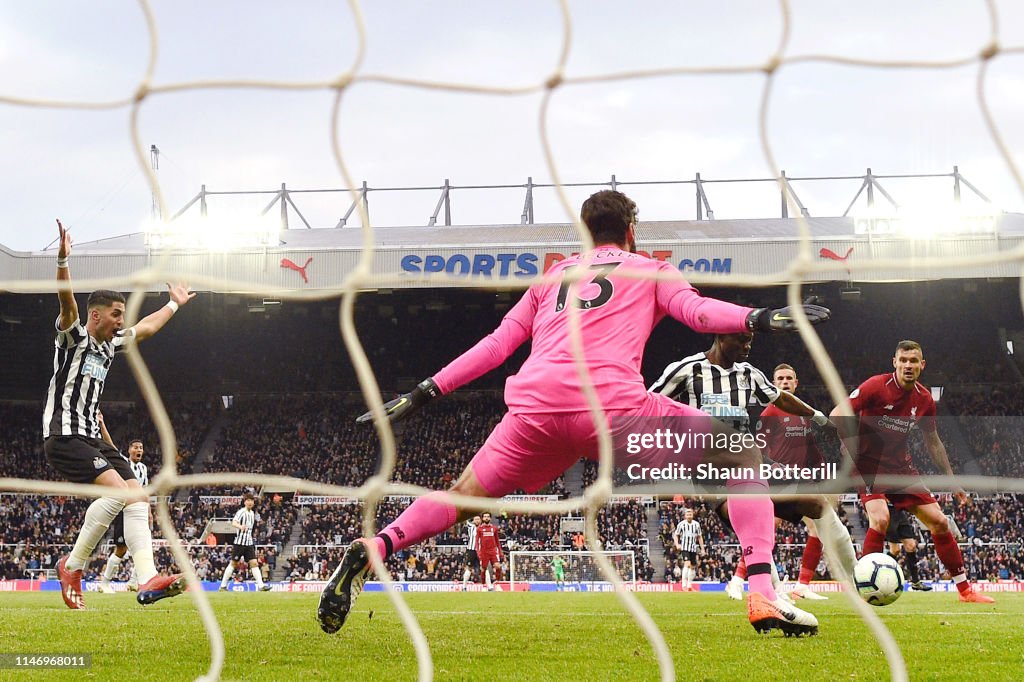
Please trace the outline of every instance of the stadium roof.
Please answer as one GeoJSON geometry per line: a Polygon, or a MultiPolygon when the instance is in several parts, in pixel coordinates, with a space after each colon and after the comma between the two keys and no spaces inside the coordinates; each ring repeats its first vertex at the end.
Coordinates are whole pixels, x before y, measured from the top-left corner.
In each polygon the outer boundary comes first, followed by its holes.
{"type": "MultiPolygon", "coordinates": [[[[422,274],[438,272],[459,275],[468,287],[480,278],[513,280],[531,277],[579,247],[572,225],[560,224],[375,228],[373,273],[394,276],[378,285],[389,288],[428,286],[422,274]]],[[[984,256],[989,261],[1024,244],[1024,214],[1005,214],[989,219],[989,232],[925,238],[925,234],[858,234],[863,226],[852,218],[806,218],[816,260],[830,268],[813,274],[817,280],[878,281],[979,277],[1018,277],[1020,264],[1010,261],[955,268],[930,262],[937,257],[984,256]],[[882,269],[865,268],[865,262],[892,258],[896,265],[882,269]]],[[[181,249],[169,252],[161,265],[183,279],[208,282],[209,289],[239,291],[286,289],[322,289],[338,287],[355,266],[362,246],[363,231],[357,227],[289,230],[279,232],[279,245],[216,251],[181,249]]],[[[692,279],[707,281],[730,275],[768,275],[782,273],[797,255],[799,227],[797,219],[773,219],[645,222],[638,229],[638,247],[659,259],[671,261],[692,279]]],[[[75,279],[123,277],[155,264],[164,252],[148,248],[143,232],[74,245],[73,255],[75,279]]],[[[17,291],[47,291],[52,287],[54,251],[16,252],[0,246],[0,280],[21,282],[17,291]]]]}

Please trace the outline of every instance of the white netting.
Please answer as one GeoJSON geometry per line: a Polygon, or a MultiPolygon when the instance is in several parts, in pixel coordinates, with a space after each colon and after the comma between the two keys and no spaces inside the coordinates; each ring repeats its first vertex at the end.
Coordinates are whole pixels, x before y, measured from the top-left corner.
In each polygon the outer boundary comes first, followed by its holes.
{"type": "Polygon", "coordinates": [[[636,583],[636,565],[634,551],[606,551],[602,552],[580,551],[565,552],[551,551],[514,551],[510,553],[509,576],[510,583],[523,582],[555,583],[564,582],[572,583],[597,582],[606,580],[598,555],[612,566],[616,575],[621,582],[636,583]],[[559,565],[562,572],[560,577],[558,571],[559,565]]]}
{"type": "MultiPolygon", "coordinates": [[[[787,53],[793,21],[788,1],[778,3],[781,27],[775,49],[753,64],[716,67],[679,66],[572,77],[565,75],[574,37],[568,1],[559,3],[562,19],[562,46],[547,76],[527,85],[505,87],[453,82],[436,82],[363,72],[368,36],[359,2],[351,1],[350,10],[358,32],[358,48],[350,66],[333,77],[318,81],[282,81],[257,78],[155,83],[159,38],[157,23],[148,1],[139,0],[149,33],[149,55],[144,74],[130,92],[109,100],[55,101],[0,95],[0,104],[68,110],[129,109],[131,141],[140,167],[144,170],[165,216],[164,194],[151,168],[138,126],[141,106],[164,94],[216,88],[256,88],[274,91],[324,91],[333,93],[329,142],[341,176],[356,200],[355,187],[338,135],[346,120],[342,110],[343,96],[354,83],[378,83],[446,93],[465,93],[501,97],[540,94],[539,136],[550,176],[558,186],[558,196],[566,215],[574,219],[581,244],[592,245],[563,187],[549,132],[549,108],[552,96],[566,87],[654,77],[764,75],[758,118],[762,153],[769,169],[780,168],[767,124],[778,72],[799,64],[831,64],[877,69],[945,70],[977,66],[977,100],[990,136],[1018,187],[1024,188],[1019,170],[992,111],[987,90],[990,66],[995,60],[1024,52],[1024,47],[1001,47],[996,3],[990,0],[983,5],[989,19],[989,35],[961,58],[931,60],[880,60],[821,54],[792,56],[787,53]]],[[[237,473],[181,476],[175,471],[175,431],[141,354],[134,348],[127,353],[131,369],[141,388],[160,435],[165,466],[149,487],[150,494],[166,495],[179,487],[246,484],[292,486],[304,492],[357,497],[365,501],[364,528],[367,536],[373,535],[376,503],[386,494],[424,494],[423,488],[389,483],[395,462],[395,439],[383,415],[379,388],[357,336],[353,315],[355,299],[359,290],[410,283],[408,275],[372,273],[371,265],[375,241],[373,228],[361,205],[363,250],[359,263],[336,290],[314,292],[272,291],[276,297],[300,299],[341,297],[341,332],[367,402],[372,407],[383,450],[379,472],[356,489],[274,476],[237,473]]],[[[588,545],[598,553],[597,512],[611,496],[612,455],[607,432],[601,434],[599,478],[580,498],[545,504],[520,502],[504,505],[508,512],[565,513],[582,507],[586,512],[588,545]]],[[[816,262],[811,252],[808,226],[800,219],[800,250],[785,270],[766,276],[732,275],[727,281],[732,285],[757,286],[787,282],[789,304],[800,303],[802,283],[832,269],[831,264],[816,262]]],[[[137,320],[146,285],[176,279],[179,274],[168,269],[165,259],[157,258],[150,267],[131,273],[118,273],[107,279],[74,282],[78,292],[103,287],[129,287],[135,289],[128,302],[128,320],[137,320]]],[[[874,260],[860,265],[865,272],[899,267],[909,274],[940,264],[950,269],[988,263],[1024,261],[1024,250],[1016,249],[971,257],[874,260]]],[[[676,680],[675,669],[663,636],[633,594],[622,590],[615,592],[643,630],[656,653],[662,680],[676,680]]],[[[844,402],[845,391],[832,363],[818,337],[798,311],[798,328],[836,403],[844,402]]],[[[414,644],[421,680],[432,679],[432,661],[426,639],[399,591],[387,592],[414,644]]],[[[203,591],[190,591],[210,639],[211,656],[207,679],[218,679],[224,662],[224,645],[217,621],[203,591]]],[[[895,681],[907,679],[906,668],[891,636],[871,609],[851,594],[851,604],[868,623],[884,649],[895,681]]],[[[4,478],[0,483],[4,489],[94,496],[111,494],[101,487],[4,478]]],[[[190,284],[201,290],[226,290],[246,284],[212,277],[192,278],[190,284]]],[[[573,347],[585,387],[590,387],[582,360],[576,308],[570,307],[573,347]]],[[[170,542],[178,541],[165,501],[158,506],[159,523],[170,542]]],[[[16,293],[39,290],[40,282],[6,281],[0,287],[16,293]]],[[[980,477],[958,479],[958,483],[974,490],[993,490],[993,481],[980,477]]],[[[618,585],[622,580],[603,554],[594,555],[607,579],[618,585]]],[[[174,544],[174,555],[191,580],[197,579],[183,548],[174,544]]],[[[456,503],[477,510],[487,506],[486,501],[457,497],[456,503]]],[[[1004,489],[1024,490],[1024,480],[1001,480],[1004,489]]],[[[390,584],[390,578],[379,561],[373,561],[379,579],[390,584]]],[[[595,416],[601,413],[592,388],[586,393],[595,416]]],[[[455,281],[439,274],[422,280],[431,283],[455,281]]],[[[952,481],[937,479],[936,486],[948,485],[952,481]]],[[[524,286],[534,282],[521,280],[515,286],[524,286]]],[[[479,286],[496,286],[481,280],[479,286]]]]}

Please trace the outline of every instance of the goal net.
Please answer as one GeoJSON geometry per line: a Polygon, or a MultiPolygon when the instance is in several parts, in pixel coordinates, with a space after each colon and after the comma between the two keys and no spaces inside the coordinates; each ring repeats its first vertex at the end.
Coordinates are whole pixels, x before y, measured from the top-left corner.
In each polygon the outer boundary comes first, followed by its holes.
{"type": "Polygon", "coordinates": [[[554,584],[559,583],[574,584],[606,582],[610,579],[603,573],[596,556],[601,556],[611,564],[618,579],[625,583],[636,583],[635,553],[631,551],[604,551],[600,552],[586,551],[514,551],[510,553],[509,580],[513,587],[517,583],[531,583],[554,584]]]}
{"type": "MultiPolygon", "coordinates": [[[[924,247],[908,256],[902,245],[911,242],[888,238],[862,239],[850,265],[839,254],[822,248],[820,257],[814,251],[809,227],[781,170],[785,165],[788,150],[802,144],[816,150],[817,156],[834,159],[842,154],[831,146],[851,137],[856,145],[869,146],[879,127],[889,126],[890,118],[884,111],[869,121],[873,127],[859,137],[854,130],[838,130],[832,123],[839,109],[814,110],[826,100],[843,101],[843,110],[859,99],[876,109],[886,105],[885,98],[851,87],[852,72],[873,79],[896,72],[911,73],[917,77],[976,70],[974,95],[954,94],[957,99],[977,104],[981,113],[978,128],[984,131],[987,147],[994,147],[1003,166],[998,172],[1017,190],[1024,191],[1017,159],[1004,140],[1018,138],[1019,117],[994,108],[998,79],[989,75],[992,65],[1004,66],[1023,50],[1012,37],[999,35],[1006,29],[996,12],[996,2],[978,3],[976,11],[953,11],[957,50],[946,44],[944,37],[937,41],[943,54],[922,56],[899,49],[880,56],[881,44],[865,43],[864,36],[876,33],[834,35],[844,31],[843,22],[826,22],[813,16],[817,3],[792,4],[784,0],[773,7],[770,20],[739,21],[713,13],[721,23],[706,33],[714,43],[729,35],[753,46],[757,54],[745,59],[701,60],[699,42],[694,53],[676,53],[693,41],[672,37],[673,51],[663,51],[664,43],[628,29],[629,13],[605,12],[617,26],[606,34],[596,33],[588,22],[603,19],[585,3],[572,5],[584,17],[574,17],[568,2],[551,3],[551,14],[539,22],[526,11],[537,41],[551,40],[550,59],[531,68],[515,68],[517,58],[492,68],[478,63],[487,49],[480,49],[479,42],[503,33],[501,23],[466,43],[450,40],[451,52],[442,57],[418,59],[425,68],[464,65],[479,67],[487,84],[482,84],[475,69],[458,78],[447,71],[424,75],[374,71],[365,64],[386,69],[390,63],[364,59],[369,54],[390,54],[387,27],[392,22],[385,18],[371,31],[358,1],[349,4],[351,35],[330,42],[352,46],[353,54],[346,62],[321,59],[323,70],[282,80],[278,69],[264,69],[273,58],[251,60],[258,72],[206,69],[189,79],[180,78],[185,65],[158,61],[170,45],[180,50],[190,42],[175,31],[206,18],[176,17],[177,21],[159,20],[147,1],[141,1],[141,17],[132,35],[148,43],[148,50],[137,49],[141,62],[124,83],[113,81],[102,91],[79,96],[87,87],[60,92],[43,86],[46,73],[62,72],[76,78],[83,73],[107,73],[96,64],[122,64],[129,60],[120,54],[101,59],[57,43],[62,60],[45,68],[7,69],[20,78],[0,85],[0,102],[7,113],[12,110],[27,114],[22,125],[5,124],[12,140],[29,136],[44,118],[64,116],[62,130],[74,133],[83,150],[93,146],[106,155],[129,145],[153,195],[154,214],[171,217],[172,211],[147,149],[152,128],[140,129],[160,113],[183,126],[174,132],[187,139],[195,138],[218,103],[209,101],[204,109],[163,111],[177,101],[199,102],[199,95],[216,91],[238,98],[249,89],[284,102],[301,91],[322,97],[322,125],[276,125],[268,118],[265,128],[322,129],[322,138],[315,147],[316,154],[333,159],[336,176],[348,191],[347,201],[358,208],[361,259],[356,266],[334,272],[332,278],[306,288],[295,277],[307,281],[306,261],[278,260],[277,244],[262,244],[245,254],[265,272],[277,273],[279,262],[294,279],[248,281],[240,268],[230,267],[224,249],[200,253],[157,247],[135,257],[113,249],[89,273],[74,269],[77,251],[71,256],[79,294],[104,287],[132,291],[126,310],[126,326],[138,320],[148,293],[162,290],[164,282],[186,281],[202,292],[257,293],[268,297],[255,313],[284,300],[340,299],[339,312],[342,341],[366,403],[372,408],[380,440],[380,463],[357,484],[343,486],[326,482],[336,479],[296,480],[286,474],[314,478],[309,470],[278,470],[273,473],[261,463],[223,472],[199,474],[178,466],[175,424],[182,422],[182,415],[168,412],[160,392],[169,388],[162,382],[159,390],[147,362],[149,346],[146,357],[132,345],[124,355],[159,433],[164,466],[148,487],[148,493],[162,496],[156,516],[176,558],[190,581],[199,582],[164,498],[186,488],[223,485],[288,485],[309,494],[358,498],[364,502],[362,533],[369,537],[379,529],[377,514],[385,495],[420,496],[431,491],[409,482],[414,472],[396,476],[396,435],[384,416],[382,390],[367,353],[373,353],[377,369],[401,359],[399,347],[364,349],[356,324],[355,301],[362,292],[410,286],[431,287],[477,286],[503,293],[542,282],[543,271],[535,258],[512,277],[491,277],[491,269],[507,271],[514,260],[503,260],[497,268],[493,260],[482,276],[467,277],[459,262],[468,262],[467,254],[455,253],[462,261],[449,260],[450,269],[407,271],[381,254],[384,242],[367,210],[366,187],[356,176],[368,166],[411,166],[415,151],[406,158],[377,150],[389,137],[401,145],[411,145],[413,124],[383,115],[398,111],[409,114],[416,123],[433,108],[446,115],[465,104],[474,96],[500,107],[523,101],[538,105],[528,118],[532,145],[518,139],[515,144],[542,150],[542,162],[553,187],[560,221],[571,225],[577,242],[566,249],[567,253],[593,244],[578,218],[581,192],[571,184],[583,173],[598,167],[614,173],[616,156],[622,164],[661,157],[656,173],[685,164],[683,157],[700,153],[709,163],[732,157],[740,158],[744,175],[760,159],[760,168],[771,174],[788,213],[796,218],[789,257],[780,257],[768,274],[744,271],[715,275],[714,283],[740,287],[787,286],[786,301],[798,306],[808,282],[845,279],[914,280],[941,277],[943,272],[995,265],[1006,267],[1004,276],[1018,277],[1024,252],[1000,242],[972,241],[977,249],[940,257],[924,247]],[[698,122],[680,120],[678,111],[689,112],[688,102],[710,98],[720,118],[742,117],[749,138],[702,136],[698,122]],[[78,129],[92,119],[84,113],[109,110],[128,119],[123,144],[106,146],[78,129]],[[814,90],[802,84],[802,72],[842,68],[831,72],[830,80],[841,84],[843,95],[806,96],[814,90]],[[629,52],[648,44],[660,52],[657,59],[628,70],[621,70],[611,49],[618,47],[629,52]],[[656,83],[658,98],[672,90],[681,91],[684,102],[635,97],[618,89],[626,82],[656,83]],[[681,141],[678,150],[665,150],[665,140],[653,134],[652,114],[661,109],[674,119],[665,139],[681,141]],[[408,100],[359,100],[361,94],[391,87],[408,100]],[[644,114],[622,125],[609,124],[602,116],[614,109],[644,114]],[[613,61],[596,67],[576,63],[583,55],[612,53],[613,61]],[[827,38],[808,52],[805,45],[791,46],[794,35],[800,41],[816,31],[827,38]],[[730,100],[726,84],[720,94],[713,85],[727,82],[746,89],[747,99],[730,100]],[[586,147],[576,153],[561,145],[562,138],[585,135],[586,147]],[[557,100],[572,93],[588,92],[590,97],[557,110],[557,100]],[[639,128],[646,134],[634,144],[621,140],[624,128],[639,128]],[[961,32],[957,17],[971,15],[976,21],[973,32],[961,32]],[[778,126],[790,123],[792,138],[781,134],[778,126]],[[812,121],[823,122],[820,134],[809,128],[812,121]],[[64,68],[71,63],[87,64],[94,68],[64,68]],[[796,20],[795,15],[812,14],[805,24],[796,20]],[[770,27],[765,30],[737,30],[742,27],[770,27]],[[779,113],[785,103],[794,108],[779,113]],[[851,55],[847,48],[864,49],[851,55]],[[764,41],[749,39],[755,33],[764,41]],[[700,79],[700,86],[686,85],[700,79]]],[[[564,553],[567,579],[622,581],[637,579],[633,554],[601,551],[596,519],[612,494],[612,452],[608,433],[600,433],[602,469],[584,495],[552,502],[518,501],[502,505],[510,513],[559,515],[582,509],[587,520],[589,552],[564,553]]],[[[55,251],[23,257],[0,248],[0,289],[21,294],[56,293],[60,287],[53,277],[55,251]],[[46,256],[46,268],[35,269],[33,262],[46,256]]],[[[24,160],[40,157],[28,142],[21,152],[7,154],[7,162],[38,184],[61,188],[104,172],[93,169],[87,157],[67,156],[70,163],[27,165],[24,160]],[[40,165],[49,173],[59,165],[77,169],[78,177],[65,180],[34,175],[40,165]]],[[[791,341],[821,373],[833,404],[848,405],[846,389],[826,346],[799,314],[799,338],[791,341]]],[[[677,679],[676,667],[666,639],[635,595],[618,589],[617,596],[649,641],[661,680],[677,679]]],[[[190,590],[187,595],[194,603],[209,639],[206,680],[219,679],[224,671],[226,650],[223,634],[209,598],[201,590],[190,590]]],[[[415,616],[399,589],[385,591],[412,643],[419,679],[431,680],[434,668],[430,647],[415,616]]],[[[865,620],[886,656],[892,680],[907,680],[906,668],[891,633],[867,605],[851,597],[850,605],[865,620]]],[[[5,489],[25,492],[91,496],[104,494],[95,487],[43,480],[41,474],[30,472],[4,479],[5,489]]],[[[963,486],[973,491],[1024,490],[1020,469],[987,477],[984,469],[954,482],[947,475],[933,486],[937,490],[963,486]]],[[[551,554],[513,553],[511,576],[516,582],[533,578],[552,580],[551,554]]],[[[510,125],[489,126],[479,141],[458,128],[452,138],[469,139],[476,157],[508,158],[486,146],[498,138],[510,137],[492,132],[510,125]]],[[[567,309],[573,357],[584,370],[585,360],[580,334],[579,309],[571,304],[567,309]]],[[[210,359],[209,365],[184,361],[182,365],[217,367],[216,354],[231,354],[231,348],[204,347],[201,336],[193,351],[210,359]]],[[[434,329],[435,335],[416,336],[405,357],[416,356],[417,347],[438,343],[450,330],[434,329]]],[[[703,13],[688,11],[667,24],[672,31],[686,32],[703,13]]],[[[435,169],[452,166],[443,148],[419,152],[417,161],[437,159],[435,169]]],[[[885,317],[865,311],[862,330],[902,317],[900,309],[885,317]]],[[[264,364],[288,366],[287,350],[268,347],[264,364]]],[[[28,27],[17,34],[26,39],[5,48],[4,57],[37,42],[28,27]]],[[[516,48],[542,60],[547,53],[519,39],[516,48]]],[[[253,116],[279,108],[262,99],[246,111],[253,116]]],[[[484,510],[491,501],[463,498],[456,501],[470,509],[484,510]]],[[[595,424],[606,424],[600,404],[588,394],[595,424]]],[[[236,169],[256,164],[240,163],[226,150],[219,164],[236,169]]],[[[917,17],[905,18],[904,34],[927,33],[917,28],[917,17]]],[[[325,344],[324,356],[340,355],[337,334],[332,334],[331,345],[325,344]]],[[[703,287],[709,283],[709,278],[695,267],[690,281],[703,287]]],[[[637,235],[641,248],[657,248],[640,226],[637,235]]],[[[436,131],[425,125],[421,137],[436,145],[436,131]]],[[[374,562],[378,578],[390,584],[390,578],[380,562],[374,562]]],[[[550,234],[538,231],[531,237],[532,243],[547,243],[550,234]]],[[[395,313],[382,306],[376,317],[389,320],[395,313]]],[[[308,24],[336,25],[313,14],[308,24]]],[[[646,165],[630,167],[638,177],[650,172],[646,165]]],[[[491,123],[489,112],[474,111],[474,117],[491,123]]],[[[234,127],[225,127],[228,133],[212,134],[217,138],[233,138],[234,127]]],[[[258,331],[244,336],[246,342],[259,343],[258,331]]],[[[581,371],[583,386],[593,386],[587,371],[581,371]]],[[[929,134],[910,121],[915,136],[929,134]]],[[[317,243],[309,253],[320,254],[328,250],[317,243]]],[[[224,26],[225,33],[242,35],[234,26],[224,26]]],[[[303,163],[312,155],[292,150],[303,163]]],[[[450,244],[458,245],[460,234],[453,230],[450,244]]],[[[254,44],[252,55],[261,55],[265,47],[254,44]]],[[[325,329],[336,325],[336,318],[323,320],[325,329]]],[[[633,13],[644,17],[648,26],[659,22],[641,13],[633,13]]],[[[185,312],[172,325],[186,325],[185,312]]],[[[160,12],[179,12],[168,3],[160,12]]],[[[234,40],[219,39],[217,43],[234,46],[234,40]]],[[[934,83],[930,90],[945,90],[944,84],[934,83]]],[[[956,324],[956,311],[949,312],[950,324],[956,324]]],[[[23,63],[35,68],[32,54],[23,63]]],[[[637,181],[634,188],[640,194],[644,182],[637,181]]],[[[432,253],[432,264],[445,260],[432,253]]],[[[891,23],[888,8],[885,20],[878,25],[891,23]]],[[[936,103],[933,114],[942,110],[942,103],[936,103]]],[[[128,372],[123,364],[114,372],[128,372]]],[[[110,26],[120,26],[122,22],[111,20],[110,26]]],[[[460,22],[451,21],[452,33],[460,22]]],[[[888,41],[902,48],[899,39],[888,41]]],[[[472,312],[466,319],[482,316],[472,312]]],[[[252,56],[238,49],[241,57],[252,56]]],[[[101,44],[120,41],[90,41],[101,44]]],[[[467,4],[457,11],[468,12],[467,4]]],[[[1003,12],[1013,3],[1004,3],[1003,12]]]]}

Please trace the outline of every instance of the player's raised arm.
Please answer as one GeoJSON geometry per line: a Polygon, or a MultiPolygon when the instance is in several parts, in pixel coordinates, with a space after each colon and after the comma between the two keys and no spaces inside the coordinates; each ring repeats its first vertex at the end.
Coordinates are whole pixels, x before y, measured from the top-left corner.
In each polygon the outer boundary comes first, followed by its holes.
{"type": "MultiPolygon", "coordinates": [[[[57,258],[57,282],[70,282],[69,257],[72,243],[70,234],[63,226],[58,218],[56,221],[59,232],[59,242],[57,258]]],[[[60,330],[68,330],[79,320],[78,310],[73,291],[69,288],[58,291],[58,296],[60,304],[60,330]]]]}
{"type": "Polygon", "coordinates": [[[148,315],[137,323],[134,328],[136,341],[141,341],[154,335],[167,323],[180,307],[186,304],[195,297],[196,293],[191,291],[185,283],[172,284],[167,283],[170,301],[158,310],[148,315]]]}

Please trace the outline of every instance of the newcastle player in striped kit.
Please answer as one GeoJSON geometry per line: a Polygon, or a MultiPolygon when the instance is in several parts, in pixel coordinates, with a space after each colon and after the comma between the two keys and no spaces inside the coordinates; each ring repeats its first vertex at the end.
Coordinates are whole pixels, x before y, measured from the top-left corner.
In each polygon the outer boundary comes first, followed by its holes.
{"type": "Polygon", "coordinates": [[[232,520],[231,525],[236,528],[236,534],[233,542],[232,561],[225,569],[220,586],[219,591],[226,591],[228,584],[237,568],[240,572],[247,564],[259,591],[268,591],[272,588],[268,585],[264,584],[256,556],[255,547],[254,530],[256,525],[260,520],[260,515],[253,510],[255,500],[252,494],[246,493],[243,498],[243,506],[237,511],[232,520]]]}
{"type": "MultiPolygon", "coordinates": [[[[128,551],[124,538],[124,520],[123,511],[115,519],[111,527],[111,535],[115,543],[115,549],[109,556],[102,575],[101,590],[104,594],[115,594],[111,581],[128,551]]],[[[138,439],[134,439],[129,442],[128,455],[130,466],[141,486],[145,487],[149,484],[148,467],[142,460],[144,449],[142,441],[138,439]]],[[[103,440],[113,446],[114,444],[105,424],[102,413],[98,411],[97,416],[100,426],[103,440]]],[[[138,587],[136,572],[133,564],[128,586],[128,591],[137,591],[138,587]]],[[[148,522],[152,524],[152,511],[150,510],[148,522]]]]}
{"type": "Polygon", "coordinates": [[[697,563],[698,551],[702,556],[705,552],[704,540],[700,525],[694,518],[694,513],[692,509],[686,509],[684,513],[684,519],[679,522],[672,534],[673,541],[677,550],[681,552],[683,561],[681,581],[683,590],[690,591],[696,574],[695,567],[697,563]]]}
{"type": "Polygon", "coordinates": [[[170,300],[165,306],[141,319],[134,327],[124,329],[125,297],[117,291],[97,290],[88,297],[85,325],[79,319],[79,309],[70,285],[69,257],[72,243],[70,234],[58,220],[59,244],[56,270],[58,283],[64,286],[58,293],[61,313],[57,319],[53,373],[49,386],[43,417],[44,451],[52,467],[70,482],[103,485],[134,495],[127,499],[111,496],[98,497],[89,507],[70,555],[61,558],[57,566],[64,602],[71,610],[84,608],[81,582],[83,569],[96,546],[118,513],[124,511],[125,543],[132,554],[141,586],[136,600],[144,605],[182,593],[185,586],[182,575],[159,576],[154,564],[147,495],[135,494],[141,487],[127,459],[111,445],[102,440],[97,415],[105,380],[115,355],[134,342],[141,342],[158,332],[178,310],[195,296],[185,284],[168,285],[170,300]]]}
{"type": "Polygon", "coordinates": [[[477,570],[479,570],[480,564],[477,548],[478,545],[476,531],[482,522],[481,518],[478,514],[470,521],[466,523],[467,540],[467,544],[465,560],[465,567],[463,575],[463,589],[467,588],[469,583],[473,581],[477,570]]]}
{"type": "MultiPolygon", "coordinates": [[[[823,413],[813,408],[791,393],[772,384],[762,372],[747,362],[754,337],[752,332],[716,335],[712,347],[706,352],[693,355],[669,365],[650,390],[667,395],[679,401],[707,412],[716,418],[733,424],[737,430],[745,431],[750,429],[748,405],[754,402],[764,405],[773,405],[787,414],[808,418],[819,427],[830,423],[823,413]]],[[[848,531],[824,495],[804,498],[774,501],[776,517],[798,524],[803,518],[812,519],[821,539],[841,560],[840,569],[851,577],[856,558],[848,531]]],[[[734,575],[725,592],[730,598],[742,600],[743,577],[734,575]]],[[[730,512],[724,501],[716,508],[719,514],[728,524],[730,512]]],[[[746,564],[741,557],[738,573],[747,570],[746,564]]],[[[773,583],[778,581],[772,561],[773,583]]]]}

